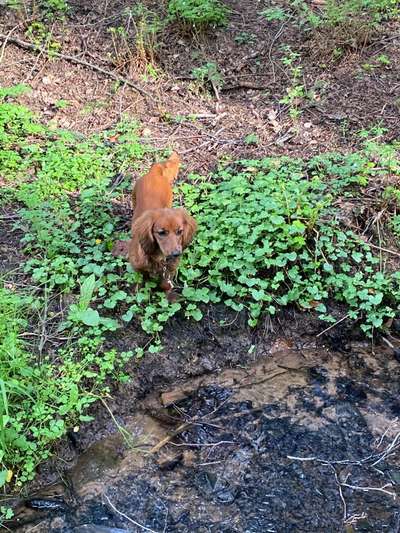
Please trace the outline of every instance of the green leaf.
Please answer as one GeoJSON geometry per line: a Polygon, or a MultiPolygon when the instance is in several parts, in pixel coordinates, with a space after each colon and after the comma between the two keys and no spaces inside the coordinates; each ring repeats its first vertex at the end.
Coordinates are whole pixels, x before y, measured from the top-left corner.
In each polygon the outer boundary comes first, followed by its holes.
{"type": "Polygon", "coordinates": [[[84,311],[80,313],[80,321],[86,325],[89,326],[94,327],[99,325],[100,323],[100,316],[97,310],[91,309],[93,308],[89,308],[84,311]]]}
{"type": "Polygon", "coordinates": [[[95,287],[96,282],[94,274],[92,274],[85,279],[81,286],[80,296],[79,303],[79,308],[84,311],[89,305],[92,298],[95,287]]]}
{"type": "Polygon", "coordinates": [[[0,471],[0,488],[4,486],[6,483],[8,476],[8,469],[5,469],[0,471]]]}

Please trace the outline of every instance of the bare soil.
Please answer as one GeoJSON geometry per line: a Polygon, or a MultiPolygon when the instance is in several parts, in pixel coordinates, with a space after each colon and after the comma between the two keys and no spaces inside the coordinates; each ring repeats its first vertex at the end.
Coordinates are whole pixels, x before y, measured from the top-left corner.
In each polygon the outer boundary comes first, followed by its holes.
{"type": "MultiPolygon", "coordinates": [[[[213,168],[219,159],[284,154],[307,156],[325,151],[338,150],[348,151],[359,142],[356,131],[378,125],[387,128],[386,140],[399,137],[400,40],[399,23],[383,23],[377,32],[366,36],[362,46],[345,48],[341,57],[335,60],[332,51],[334,47],[333,35],[306,33],[290,22],[267,22],[260,12],[268,5],[263,2],[229,1],[228,5],[232,10],[227,27],[196,35],[183,34],[178,25],[170,24],[160,36],[155,49],[157,75],[153,78],[146,70],[146,65],[135,60],[135,47],[132,35],[129,44],[129,62],[121,52],[126,63],[116,72],[113,65],[124,63],[117,55],[110,36],[110,27],[127,26],[126,9],[133,7],[131,2],[85,2],[70,1],[71,9],[65,24],[52,24],[52,38],[61,44],[61,52],[117,73],[135,83],[150,94],[152,98],[144,98],[126,85],[116,91],[114,81],[84,66],[23,50],[9,41],[2,57],[1,84],[8,85],[24,82],[32,86],[33,92],[25,97],[29,105],[55,124],[87,134],[109,128],[125,114],[140,120],[143,141],[159,148],[172,147],[183,153],[187,171],[203,172],[213,168]],[[281,49],[284,44],[301,54],[302,82],[310,96],[299,103],[302,113],[295,125],[288,115],[287,107],[279,102],[291,85],[290,74],[280,60],[287,54],[281,49]],[[211,87],[202,91],[192,82],[192,70],[208,62],[215,62],[224,82],[217,99],[211,87]],[[257,145],[246,144],[245,137],[251,134],[258,135],[257,145]],[[55,104],[60,100],[68,101],[68,107],[60,110],[55,104]],[[177,121],[175,117],[186,117],[190,114],[197,116],[195,120],[177,121]],[[388,64],[382,64],[377,58],[382,55],[387,56],[388,64]],[[248,34],[249,43],[240,38],[248,34]]],[[[24,23],[8,10],[0,20],[1,33],[27,40],[24,32],[29,26],[29,19],[24,23]]],[[[165,18],[164,3],[145,1],[145,5],[165,18]]]]}

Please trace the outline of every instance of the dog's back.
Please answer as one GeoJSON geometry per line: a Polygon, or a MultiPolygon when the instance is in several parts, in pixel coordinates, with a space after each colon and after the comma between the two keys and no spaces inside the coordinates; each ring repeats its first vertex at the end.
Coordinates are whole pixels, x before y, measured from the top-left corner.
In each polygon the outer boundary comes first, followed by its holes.
{"type": "Polygon", "coordinates": [[[146,175],[138,179],[134,187],[132,195],[132,200],[134,212],[133,221],[137,219],[142,213],[149,209],[166,208],[172,207],[173,194],[172,193],[172,185],[178,174],[180,163],[180,156],[174,151],[168,160],[162,163],[155,163],[146,175]]]}

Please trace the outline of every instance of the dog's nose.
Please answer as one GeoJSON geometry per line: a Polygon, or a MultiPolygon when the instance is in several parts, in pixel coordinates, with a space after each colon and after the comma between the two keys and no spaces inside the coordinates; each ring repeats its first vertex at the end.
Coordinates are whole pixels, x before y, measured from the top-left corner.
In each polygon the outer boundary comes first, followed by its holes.
{"type": "Polygon", "coordinates": [[[174,259],[175,259],[181,256],[181,251],[175,250],[177,251],[174,251],[166,258],[171,260],[174,259]]]}

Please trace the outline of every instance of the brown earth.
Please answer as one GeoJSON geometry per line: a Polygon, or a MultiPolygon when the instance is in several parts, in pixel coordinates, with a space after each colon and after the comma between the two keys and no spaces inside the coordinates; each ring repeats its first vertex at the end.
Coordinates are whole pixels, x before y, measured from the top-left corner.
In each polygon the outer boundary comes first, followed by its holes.
{"type": "MultiPolygon", "coordinates": [[[[0,17],[0,32],[10,37],[2,52],[1,84],[8,85],[24,82],[30,84],[34,90],[24,99],[36,110],[59,126],[69,128],[86,134],[110,128],[125,114],[140,121],[143,140],[159,148],[173,147],[182,152],[187,171],[203,172],[213,167],[219,159],[281,154],[306,156],[332,150],[349,150],[359,142],[356,131],[378,125],[387,128],[386,140],[399,137],[400,39],[399,22],[384,23],[357,48],[345,47],[339,59],[333,60],[334,36],[304,31],[291,22],[267,22],[260,13],[268,4],[232,0],[227,3],[232,10],[227,27],[196,35],[184,34],[176,24],[169,24],[157,40],[154,78],[150,75],[148,65],[138,61],[131,26],[128,52],[120,47],[117,55],[110,36],[110,27],[128,27],[127,8],[132,8],[132,2],[70,2],[71,10],[64,24],[51,24],[52,39],[61,45],[61,52],[115,72],[114,64],[121,66],[118,74],[135,83],[152,96],[147,99],[126,85],[116,90],[114,81],[86,67],[21,49],[10,41],[15,37],[25,40],[30,21],[23,21],[9,10],[0,17]],[[282,63],[284,44],[301,54],[302,82],[309,96],[300,102],[301,116],[295,124],[289,117],[287,106],[279,102],[291,85],[290,72],[282,63]],[[225,83],[216,95],[211,87],[201,89],[192,81],[192,70],[209,62],[215,62],[225,83]],[[245,137],[254,134],[258,137],[257,144],[246,144],[245,137]],[[61,110],[55,104],[62,99],[69,103],[61,110]],[[197,115],[195,120],[178,120],[190,114],[197,115]],[[388,59],[383,64],[378,58],[383,55],[388,59]]],[[[145,5],[165,18],[165,4],[146,1],[145,5]]],[[[338,35],[338,47],[344,36],[338,35]]]]}

